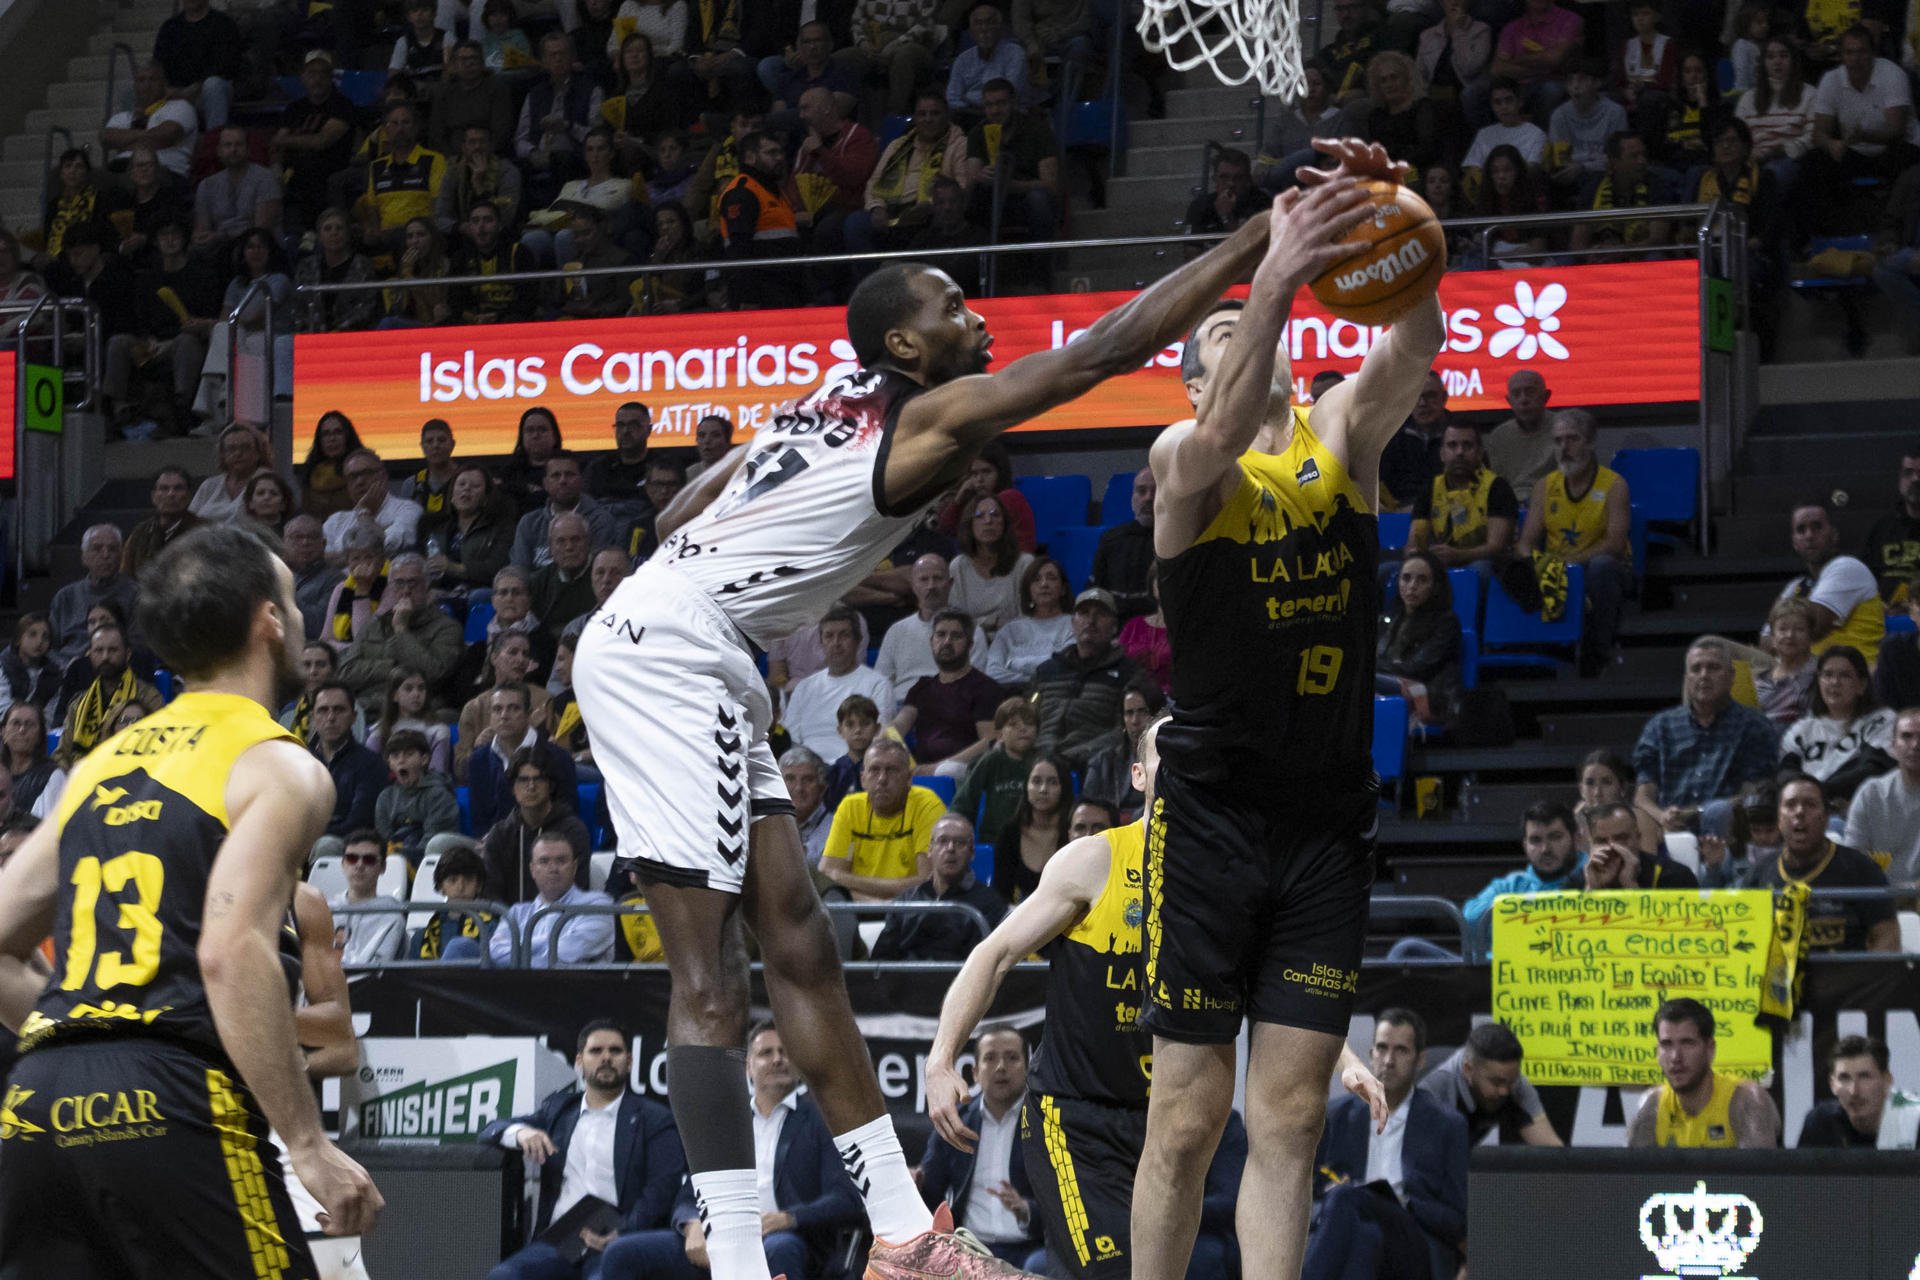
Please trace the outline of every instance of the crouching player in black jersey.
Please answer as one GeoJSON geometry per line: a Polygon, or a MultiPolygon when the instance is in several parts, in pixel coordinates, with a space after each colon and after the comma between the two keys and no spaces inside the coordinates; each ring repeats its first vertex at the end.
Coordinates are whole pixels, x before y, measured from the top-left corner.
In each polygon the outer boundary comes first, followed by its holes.
{"type": "Polygon", "coordinates": [[[300,871],[335,802],[327,770],[271,716],[296,679],[304,632],[289,569],[259,536],[228,526],[190,533],[143,571],[137,624],[164,664],[189,682],[190,692],[102,744],[76,766],[57,809],[0,872],[0,1019],[20,1032],[22,1051],[0,1108],[0,1278],[18,1280],[65,1276],[137,1280],[313,1280],[315,1268],[285,1189],[267,1126],[283,1136],[295,1173],[322,1206],[330,1235],[369,1231],[383,1202],[364,1170],[326,1139],[298,1039],[292,998],[301,967],[298,935],[286,925],[300,871]],[[49,932],[56,947],[52,975],[43,981],[29,960],[49,932]]]}
{"type": "MultiPolygon", "coordinates": [[[[978,1137],[958,1119],[972,1092],[953,1064],[1013,965],[1039,950],[1050,960],[1044,1030],[1030,1070],[1020,1126],[1027,1174],[1041,1207],[1048,1249],[1077,1280],[1127,1280],[1133,1265],[1129,1223],[1137,1164],[1146,1138],[1154,1038],[1136,1023],[1141,1008],[1144,820],[1071,842],[1046,863],[1039,884],[970,955],[946,997],[927,1065],[927,1097],[936,1132],[962,1151],[972,1151],[978,1137]]],[[[1363,1062],[1348,1050],[1336,1066],[1346,1087],[1369,1100],[1378,1125],[1387,1117],[1384,1091],[1363,1062]]],[[[1164,719],[1141,732],[1132,779],[1153,811],[1157,736],[1164,719]]]]}

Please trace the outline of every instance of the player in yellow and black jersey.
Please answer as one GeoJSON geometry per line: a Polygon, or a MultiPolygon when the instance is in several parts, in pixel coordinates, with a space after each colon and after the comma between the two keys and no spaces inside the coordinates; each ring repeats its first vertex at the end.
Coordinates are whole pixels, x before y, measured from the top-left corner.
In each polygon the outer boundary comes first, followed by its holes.
{"type": "MultiPolygon", "coordinates": [[[[1050,960],[1043,1036],[1031,1064],[1022,1116],[1022,1147],[1028,1178],[1040,1207],[1048,1248],[1077,1280],[1124,1280],[1131,1272],[1130,1215],[1153,1074],[1153,1037],[1140,1026],[1146,820],[1073,841],[1048,861],[1037,886],[970,955],[945,999],[927,1067],[928,1110],[941,1138],[969,1152],[978,1138],[958,1118],[971,1093],[955,1066],[956,1056],[989,1007],[1008,968],[1038,950],[1050,960]]],[[[1132,777],[1152,812],[1158,737],[1167,722],[1163,719],[1141,732],[1132,777]]],[[[1359,1059],[1349,1054],[1340,1064],[1347,1086],[1372,1098],[1380,1121],[1385,1119],[1384,1093],[1359,1059]]]]}
{"type": "Polygon", "coordinates": [[[325,1139],[297,1039],[291,997],[301,958],[288,916],[300,870],[335,801],[327,772],[268,712],[294,683],[304,632],[289,570],[256,534],[220,526],[183,537],[143,570],[138,624],[152,647],[193,690],[99,746],[75,767],[59,807],[0,872],[0,1019],[19,1031],[23,1055],[11,1073],[0,1118],[0,1280],[57,1276],[296,1280],[315,1272],[266,1135],[270,1121],[287,1143],[294,1169],[330,1215],[329,1231],[350,1235],[369,1229],[381,1200],[363,1170],[325,1139]],[[52,974],[35,962],[36,945],[52,932],[52,974]]]}
{"type": "Polygon", "coordinates": [[[1315,144],[1341,161],[1337,172],[1303,171],[1304,192],[1275,202],[1270,246],[1243,308],[1223,303],[1190,333],[1182,369],[1196,417],[1163,431],[1149,453],[1157,483],[1154,535],[1176,710],[1161,734],[1145,866],[1144,1025],[1153,1032],[1156,1083],[1138,1181],[1165,1191],[1134,1202],[1134,1280],[1180,1280],[1192,1249],[1204,1175],[1234,1097],[1236,1036],[1252,1020],[1245,1112],[1250,1152],[1241,1201],[1264,1211],[1239,1217],[1238,1234],[1248,1274],[1297,1275],[1306,1235],[1308,1174],[1327,1095],[1323,1085],[1343,1045],[1356,988],[1371,882],[1378,785],[1371,765],[1379,460],[1413,406],[1446,336],[1437,299],[1425,298],[1374,339],[1359,371],[1306,409],[1292,405],[1286,322],[1294,293],[1354,248],[1338,241],[1357,219],[1340,212],[1356,178],[1396,180],[1406,172],[1380,148],[1349,140],[1315,144]]]}

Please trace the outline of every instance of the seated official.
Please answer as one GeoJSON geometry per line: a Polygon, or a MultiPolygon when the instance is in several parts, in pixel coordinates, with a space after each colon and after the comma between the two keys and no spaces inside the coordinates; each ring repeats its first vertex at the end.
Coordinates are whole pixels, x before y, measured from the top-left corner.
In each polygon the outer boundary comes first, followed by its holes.
{"type": "Polygon", "coordinates": [[[618,1236],[664,1228],[687,1166],[670,1108],[630,1090],[631,1043],[627,1032],[608,1019],[591,1021],[579,1034],[575,1064],[585,1084],[551,1094],[534,1113],[489,1124],[478,1141],[518,1150],[539,1169],[540,1189],[533,1230],[536,1237],[590,1194],[608,1203],[620,1213],[619,1231],[611,1233],[580,1232],[588,1251],[582,1264],[567,1263],[553,1245],[536,1239],[491,1270],[488,1280],[529,1280],[583,1276],[618,1236]]]}
{"type": "MultiPolygon", "coordinates": [[[[824,1274],[828,1253],[840,1232],[864,1224],[864,1210],[817,1105],[802,1092],[802,1080],[784,1051],[779,1031],[771,1021],[757,1023],[748,1034],[747,1073],[750,1086],[762,1240],[769,1272],[797,1280],[824,1274]]],[[[669,1228],[624,1236],[606,1251],[599,1280],[700,1280],[711,1268],[703,1217],[690,1180],[682,1184],[669,1228]]]]}
{"type": "Polygon", "coordinates": [[[1027,1045],[1018,1031],[1007,1024],[982,1027],[974,1044],[976,1098],[959,1113],[962,1124],[979,1137],[972,1152],[959,1151],[936,1132],[930,1135],[916,1176],[921,1192],[931,1207],[948,1202],[956,1225],[973,1233],[1000,1259],[1033,1272],[1045,1269],[1041,1233],[1026,1167],[1020,1121],[1027,1084],[1027,1045]]]}
{"type": "Polygon", "coordinates": [[[1714,1071],[1716,1049],[1714,1014],[1699,1002],[1685,997],[1667,1000],[1654,1014],[1658,1064],[1665,1081],[1658,1089],[1648,1091],[1628,1128],[1628,1147],[1745,1148],[1778,1147],[1782,1121],[1770,1095],[1757,1083],[1714,1071]]]}
{"type": "Polygon", "coordinates": [[[1469,1143],[1474,1146],[1497,1127],[1500,1142],[1552,1147],[1564,1146],[1544,1112],[1537,1090],[1520,1072],[1524,1052],[1518,1037],[1502,1022],[1488,1022],[1474,1027],[1465,1044],[1420,1080],[1419,1085],[1441,1103],[1455,1108],[1467,1122],[1469,1143]]]}
{"type": "Polygon", "coordinates": [[[1816,1104],[1806,1116],[1796,1145],[1801,1148],[1876,1148],[1884,1150],[1913,1150],[1920,1130],[1920,1097],[1894,1088],[1887,1045],[1876,1037],[1852,1035],[1839,1038],[1830,1056],[1829,1088],[1833,1096],[1816,1104]]]}
{"type": "Polygon", "coordinates": [[[1413,1083],[1426,1038],[1424,1021],[1409,1009],[1389,1009],[1378,1015],[1369,1064],[1385,1091],[1389,1114],[1385,1133],[1376,1132],[1366,1100],[1347,1094],[1329,1103],[1324,1131],[1314,1159],[1316,1203],[1301,1280],[1346,1280],[1351,1277],[1377,1277],[1381,1280],[1453,1280],[1461,1265],[1466,1233],[1468,1146],[1466,1120],[1413,1083]]]}

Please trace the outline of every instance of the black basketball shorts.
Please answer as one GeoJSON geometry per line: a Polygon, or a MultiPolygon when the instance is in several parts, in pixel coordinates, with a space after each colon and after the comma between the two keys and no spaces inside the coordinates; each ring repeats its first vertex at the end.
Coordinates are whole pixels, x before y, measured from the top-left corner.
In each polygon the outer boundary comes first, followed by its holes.
{"type": "Polygon", "coordinates": [[[1145,1141],[1147,1112],[1071,1098],[1028,1092],[1021,1116],[1023,1153],[1028,1177],[1041,1213],[1049,1254],[1066,1266],[1074,1280],[1127,1280],[1131,1273],[1130,1220],[1135,1173],[1145,1141]]]}

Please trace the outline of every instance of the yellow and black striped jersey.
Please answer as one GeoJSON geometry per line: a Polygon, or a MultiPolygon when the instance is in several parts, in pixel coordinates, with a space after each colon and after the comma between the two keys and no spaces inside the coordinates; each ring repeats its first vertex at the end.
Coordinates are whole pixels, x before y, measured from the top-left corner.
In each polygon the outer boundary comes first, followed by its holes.
{"type": "MultiPolygon", "coordinates": [[[[263,741],[294,738],[254,700],[230,694],[188,693],[100,745],[75,767],[52,820],[58,826],[60,888],[55,917],[53,973],[20,1034],[22,1051],[81,1035],[151,1035],[193,1043],[224,1058],[196,956],[209,873],[229,826],[224,795],[233,764],[241,753],[263,741]]],[[[297,932],[290,927],[281,930],[281,957],[292,995],[297,988],[301,962],[297,932]]]]}

